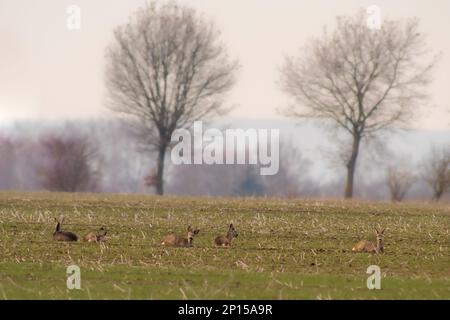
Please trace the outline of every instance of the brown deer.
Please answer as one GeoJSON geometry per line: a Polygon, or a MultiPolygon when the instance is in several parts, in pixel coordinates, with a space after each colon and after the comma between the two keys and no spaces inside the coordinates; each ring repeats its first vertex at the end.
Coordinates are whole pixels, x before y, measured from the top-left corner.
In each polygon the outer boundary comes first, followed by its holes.
{"type": "Polygon", "coordinates": [[[226,236],[219,236],[215,238],[215,242],[214,240],[216,246],[224,247],[228,247],[232,245],[231,244],[232,240],[238,236],[238,234],[236,230],[233,225],[234,224],[230,224],[229,227],[228,231],[226,236]]]}
{"type": "Polygon", "coordinates": [[[53,234],[53,240],[58,241],[77,241],[78,239],[77,235],[71,232],[63,231],[61,229],[61,225],[64,220],[64,218],[60,221],[62,222],[58,221],[55,217],[55,222],[57,222],[56,229],[54,233],[53,234]]]}
{"type": "Polygon", "coordinates": [[[102,226],[97,233],[91,232],[90,232],[83,237],[83,241],[88,242],[106,242],[106,238],[107,230],[105,230],[102,226]]]}
{"type": "Polygon", "coordinates": [[[194,230],[190,225],[187,230],[187,238],[186,238],[172,234],[165,236],[163,240],[162,245],[168,246],[185,247],[190,247],[193,245],[193,241],[194,237],[195,236],[199,233],[199,229],[194,230]]]}
{"type": "Polygon", "coordinates": [[[364,240],[359,241],[352,249],[353,252],[360,252],[375,253],[380,254],[384,253],[384,246],[383,239],[385,228],[380,232],[375,227],[376,241],[376,245],[372,242],[364,240]]]}

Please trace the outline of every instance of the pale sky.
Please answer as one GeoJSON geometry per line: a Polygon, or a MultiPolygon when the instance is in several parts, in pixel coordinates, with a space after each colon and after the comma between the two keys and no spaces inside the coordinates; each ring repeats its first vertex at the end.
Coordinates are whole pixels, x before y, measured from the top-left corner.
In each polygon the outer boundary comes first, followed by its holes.
{"type": "MultiPolygon", "coordinates": [[[[105,92],[103,74],[105,48],[111,40],[114,27],[126,22],[130,14],[146,1],[139,0],[0,0],[0,120],[22,118],[66,118],[97,117],[105,114],[105,92]],[[67,15],[66,9],[71,3],[81,7],[81,31],[69,31],[66,26],[67,15]]],[[[443,110],[450,107],[450,0],[412,0],[378,1],[348,0],[344,1],[314,0],[179,0],[196,8],[207,17],[215,21],[229,50],[230,55],[239,59],[241,67],[236,85],[229,96],[226,104],[235,106],[231,116],[245,118],[277,118],[277,109],[286,106],[287,99],[277,86],[278,70],[286,54],[298,54],[300,49],[311,37],[320,36],[325,25],[333,27],[336,15],[355,15],[359,9],[375,4],[381,8],[383,16],[393,18],[419,17],[421,21],[421,31],[427,34],[429,47],[437,53],[442,52],[442,58],[434,74],[434,81],[431,88],[432,97],[426,119],[421,120],[417,127],[428,129],[449,129],[450,114],[443,110]]]]}

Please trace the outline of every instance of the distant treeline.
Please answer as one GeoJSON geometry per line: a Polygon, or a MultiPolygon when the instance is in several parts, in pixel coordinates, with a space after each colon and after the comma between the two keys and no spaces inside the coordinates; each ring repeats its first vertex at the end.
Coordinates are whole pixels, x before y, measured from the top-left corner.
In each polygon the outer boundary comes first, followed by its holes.
{"type": "MultiPolygon", "coordinates": [[[[29,121],[20,121],[0,129],[0,189],[35,191],[41,190],[75,192],[153,193],[152,176],[155,166],[156,151],[142,148],[133,135],[120,120],[82,120],[60,123],[29,121]]],[[[309,173],[313,161],[322,161],[323,159],[309,158],[303,151],[282,143],[280,151],[280,169],[278,174],[273,176],[260,176],[258,165],[182,165],[176,166],[167,161],[166,193],[179,195],[299,197],[316,198],[340,198],[345,181],[344,175],[336,175],[336,178],[324,183],[309,173]]],[[[406,199],[427,200],[433,198],[434,192],[425,176],[427,167],[425,158],[423,164],[414,168],[403,165],[395,166],[391,164],[378,169],[376,180],[373,173],[365,173],[364,158],[357,176],[355,192],[357,197],[368,199],[391,199],[399,201],[406,199]]],[[[445,191],[439,197],[446,198],[445,191]]],[[[436,149],[433,158],[438,158],[436,149]]]]}

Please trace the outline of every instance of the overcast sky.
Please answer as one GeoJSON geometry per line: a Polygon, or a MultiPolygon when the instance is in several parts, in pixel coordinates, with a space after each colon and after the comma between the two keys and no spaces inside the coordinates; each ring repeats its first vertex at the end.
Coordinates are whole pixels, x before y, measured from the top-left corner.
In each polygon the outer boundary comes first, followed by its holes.
{"type": "MultiPolygon", "coordinates": [[[[146,1],[139,0],[0,0],[0,120],[16,118],[64,118],[95,117],[105,115],[104,99],[105,95],[103,72],[105,47],[111,40],[114,27],[126,22],[130,14],[146,1]],[[69,31],[66,26],[66,9],[71,3],[81,6],[81,31],[69,31]]],[[[320,36],[324,25],[333,26],[336,15],[353,15],[360,9],[376,3],[385,17],[394,18],[419,17],[421,21],[421,30],[428,35],[429,48],[442,53],[442,58],[434,75],[430,105],[435,107],[418,126],[429,129],[448,129],[450,115],[442,110],[450,107],[450,0],[412,0],[378,1],[348,0],[342,1],[320,0],[185,0],[178,2],[189,4],[215,21],[222,33],[223,40],[227,45],[231,56],[237,57],[241,65],[237,83],[229,97],[227,104],[236,106],[231,116],[250,118],[270,118],[279,117],[276,110],[286,105],[287,100],[276,84],[278,77],[278,68],[282,63],[284,55],[297,53],[310,37],[320,36]]]]}

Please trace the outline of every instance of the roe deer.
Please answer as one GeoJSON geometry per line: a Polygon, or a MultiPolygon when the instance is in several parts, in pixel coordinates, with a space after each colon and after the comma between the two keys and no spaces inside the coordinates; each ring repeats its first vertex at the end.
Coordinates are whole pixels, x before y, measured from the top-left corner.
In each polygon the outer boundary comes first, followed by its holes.
{"type": "Polygon", "coordinates": [[[215,238],[215,245],[218,246],[227,247],[231,246],[231,244],[232,240],[238,236],[238,234],[236,230],[233,225],[234,224],[230,224],[229,227],[229,229],[226,236],[219,236],[215,238]]]}
{"type": "Polygon", "coordinates": [[[194,230],[190,225],[187,230],[187,238],[171,234],[164,237],[162,244],[163,245],[167,246],[186,247],[191,247],[193,243],[193,238],[199,233],[199,229],[194,230]]]}
{"type": "Polygon", "coordinates": [[[63,231],[61,231],[61,225],[64,220],[64,218],[63,218],[60,223],[55,217],[55,220],[57,223],[55,232],[53,234],[53,240],[58,241],[77,241],[78,239],[77,235],[71,232],[63,231]]]}
{"type": "Polygon", "coordinates": [[[83,237],[83,241],[88,242],[106,242],[106,236],[107,232],[102,226],[97,233],[91,232],[90,232],[83,237]]]}
{"type": "Polygon", "coordinates": [[[383,236],[386,229],[385,227],[381,232],[379,231],[375,228],[376,240],[376,245],[372,242],[364,240],[359,241],[352,249],[353,252],[362,252],[375,253],[379,254],[384,252],[383,236]]]}

